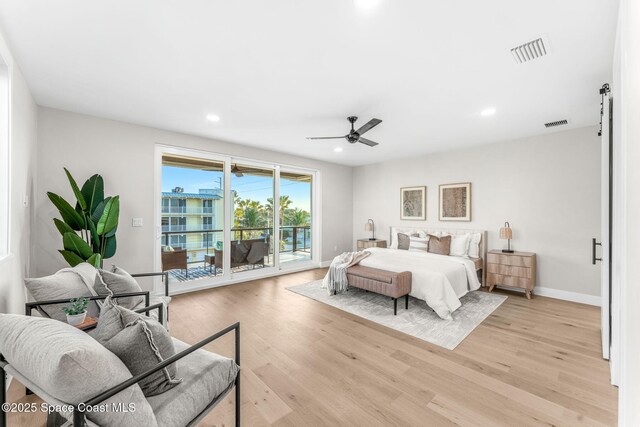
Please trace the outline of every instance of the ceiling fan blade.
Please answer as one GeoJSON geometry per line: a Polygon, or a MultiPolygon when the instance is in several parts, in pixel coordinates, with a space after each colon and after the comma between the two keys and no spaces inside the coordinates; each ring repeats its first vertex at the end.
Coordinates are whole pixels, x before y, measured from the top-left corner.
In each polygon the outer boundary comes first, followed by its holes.
{"type": "Polygon", "coordinates": [[[378,143],[362,137],[361,136],[358,140],[358,142],[362,143],[371,147],[373,147],[377,145],[379,145],[379,143],[378,143]]]}
{"type": "Polygon", "coordinates": [[[356,131],[359,135],[363,135],[363,134],[382,122],[382,120],[373,118],[375,119],[372,119],[368,122],[358,129],[356,131]]]}
{"type": "Polygon", "coordinates": [[[306,139],[313,140],[331,139],[342,139],[346,137],[344,136],[338,136],[334,137],[306,137],[306,139]]]}

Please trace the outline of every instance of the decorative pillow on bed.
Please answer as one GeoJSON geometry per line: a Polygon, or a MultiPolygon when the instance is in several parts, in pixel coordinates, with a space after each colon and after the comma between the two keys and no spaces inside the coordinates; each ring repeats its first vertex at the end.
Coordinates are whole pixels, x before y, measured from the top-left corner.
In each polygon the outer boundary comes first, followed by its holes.
{"type": "Polygon", "coordinates": [[[451,236],[444,236],[440,237],[436,236],[430,234],[428,244],[428,252],[437,254],[448,255],[450,254],[451,236]]]}
{"type": "Polygon", "coordinates": [[[464,234],[460,235],[451,235],[451,242],[449,255],[453,256],[466,257],[468,256],[468,250],[469,246],[470,234],[464,234]]]}
{"type": "Polygon", "coordinates": [[[408,250],[410,247],[410,236],[406,234],[402,233],[397,233],[398,242],[398,246],[397,248],[401,250],[408,250]]]}
{"type": "Polygon", "coordinates": [[[479,248],[482,236],[482,234],[480,233],[472,233],[470,236],[469,243],[468,256],[472,258],[479,258],[480,256],[480,248],[479,248]]]}
{"type": "Polygon", "coordinates": [[[429,236],[424,237],[416,236],[413,235],[409,237],[410,240],[409,251],[419,251],[426,252],[428,249],[429,236]]]}

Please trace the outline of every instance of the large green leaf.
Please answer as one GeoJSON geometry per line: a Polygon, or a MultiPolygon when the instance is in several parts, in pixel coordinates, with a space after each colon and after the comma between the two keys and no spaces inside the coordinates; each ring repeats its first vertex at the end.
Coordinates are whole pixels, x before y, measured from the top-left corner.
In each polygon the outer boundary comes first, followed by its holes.
{"type": "Polygon", "coordinates": [[[64,250],[59,250],[59,251],[71,267],[74,267],[79,264],[83,262],[84,262],[84,260],[76,254],[72,252],[64,250]]]}
{"type": "MultiPolygon", "coordinates": [[[[96,174],[89,178],[84,184],[81,190],[82,195],[87,203],[89,212],[93,213],[99,203],[103,201],[104,197],[104,185],[103,178],[99,175],[96,174]]],[[[97,222],[98,218],[94,221],[97,222]]]]}
{"type": "Polygon", "coordinates": [[[115,196],[106,203],[104,210],[100,219],[97,225],[97,231],[100,236],[104,235],[108,233],[117,227],[118,223],[119,209],[119,196],[115,196]]]}
{"type": "Polygon", "coordinates": [[[96,268],[100,268],[101,266],[101,257],[99,253],[94,253],[86,262],[92,265],[96,268]]]}
{"type": "Polygon", "coordinates": [[[56,218],[53,219],[53,220],[56,227],[60,233],[62,235],[63,235],[68,232],[74,232],[74,231],[69,225],[62,221],[56,218]]]}
{"type": "Polygon", "coordinates": [[[115,235],[117,231],[117,224],[116,227],[111,230],[111,231],[107,233],[106,232],[104,236],[107,238],[114,236],[116,236],[115,235]]]}
{"type": "Polygon", "coordinates": [[[93,211],[91,217],[92,221],[97,224],[103,214],[104,208],[111,198],[112,197],[108,197],[101,201],[100,201],[93,211]]]}
{"type": "Polygon", "coordinates": [[[116,250],[117,246],[116,241],[116,236],[114,235],[115,236],[108,237],[105,242],[104,253],[103,258],[106,259],[110,258],[115,255],[116,250]]]}
{"type": "Polygon", "coordinates": [[[97,232],[97,230],[96,226],[93,221],[89,218],[88,223],[91,238],[91,242],[93,247],[93,252],[100,252],[100,238],[97,232]]]}
{"type": "Polygon", "coordinates": [[[82,211],[87,211],[87,203],[77,184],[75,180],[67,168],[63,168],[66,174],[71,186],[78,203],[82,211]]]}
{"type": "Polygon", "coordinates": [[[61,215],[63,220],[74,230],[80,230],[84,228],[84,218],[77,212],[74,209],[68,202],[58,195],[49,191],[47,195],[51,201],[56,207],[59,211],[61,215]]]}
{"type": "Polygon", "coordinates": [[[93,255],[93,251],[91,247],[78,235],[74,232],[68,232],[63,235],[63,245],[65,250],[74,252],[78,255],[84,260],[86,260],[93,255]]]}

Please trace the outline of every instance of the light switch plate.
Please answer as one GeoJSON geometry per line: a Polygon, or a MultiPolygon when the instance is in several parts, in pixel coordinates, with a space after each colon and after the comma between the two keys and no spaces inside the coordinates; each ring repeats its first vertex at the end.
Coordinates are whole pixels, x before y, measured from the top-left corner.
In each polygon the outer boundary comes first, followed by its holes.
{"type": "Polygon", "coordinates": [[[143,225],[143,218],[132,218],[132,227],[142,227],[143,225]]]}

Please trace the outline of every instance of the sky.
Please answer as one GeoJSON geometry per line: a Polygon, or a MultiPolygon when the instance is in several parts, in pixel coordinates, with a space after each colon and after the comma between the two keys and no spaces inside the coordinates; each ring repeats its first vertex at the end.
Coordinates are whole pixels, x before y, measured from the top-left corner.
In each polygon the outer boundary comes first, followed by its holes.
{"type": "MultiPolygon", "coordinates": [[[[162,166],[162,192],[169,192],[176,187],[183,187],[185,193],[198,193],[200,189],[214,189],[221,188],[220,184],[224,173],[216,171],[204,171],[195,169],[170,166],[162,166]]],[[[273,178],[268,177],[245,175],[237,178],[233,173],[231,179],[231,189],[237,191],[240,197],[258,201],[265,205],[268,197],[273,197],[273,178]]],[[[310,212],[311,205],[310,200],[310,183],[299,182],[281,179],[280,195],[288,195],[293,202],[291,207],[303,209],[310,212]]]]}

